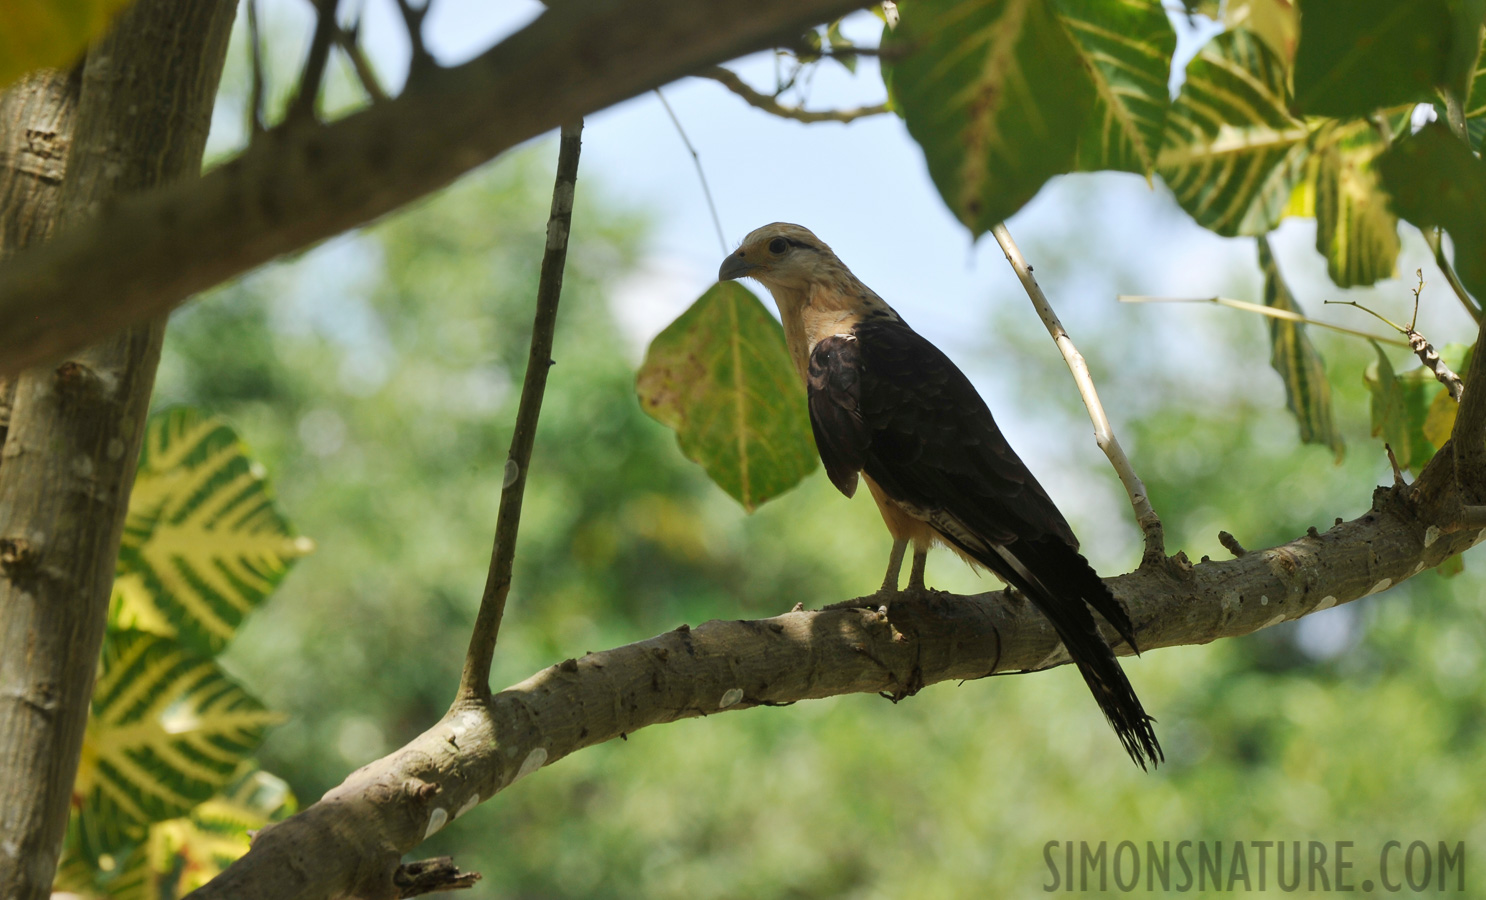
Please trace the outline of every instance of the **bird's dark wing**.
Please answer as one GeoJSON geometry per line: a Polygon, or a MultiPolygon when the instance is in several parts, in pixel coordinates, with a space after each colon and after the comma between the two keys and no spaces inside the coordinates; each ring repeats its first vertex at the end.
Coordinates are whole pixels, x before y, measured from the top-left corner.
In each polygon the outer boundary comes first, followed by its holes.
{"type": "Polygon", "coordinates": [[[821,456],[834,483],[849,495],[859,469],[866,472],[891,499],[932,526],[943,538],[1020,589],[1052,623],[1131,756],[1144,767],[1162,756],[1149,721],[1087,606],[1097,609],[1134,648],[1134,630],[1127,613],[1077,550],[1077,541],[1063,516],[1002,435],[985,403],[964,375],[938,348],[896,319],[867,319],[857,324],[851,336],[833,336],[818,343],[810,358],[809,397],[812,424],[821,456]]]}

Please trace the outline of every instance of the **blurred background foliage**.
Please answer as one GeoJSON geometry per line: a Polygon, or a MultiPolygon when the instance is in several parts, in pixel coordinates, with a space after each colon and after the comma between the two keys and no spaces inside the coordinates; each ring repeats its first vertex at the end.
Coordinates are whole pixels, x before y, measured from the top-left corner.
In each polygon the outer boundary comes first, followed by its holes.
{"type": "MultiPolygon", "coordinates": [[[[1072,669],[932,689],[898,706],[867,695],[676,723],[577,754],[482,806],[420,848],[485,873],[475,897],[1010,896],[1034,893],[1048,879],[1041,852],[1046,840],[1354,840],[1365,849],[1391,839],[1486,841],[1479,759],[1484,727],[1480,585],[1471,567],[1458,579],[1428,573],[1386,593],[1242,639],[1157,652],[1126,667],[1161,728],[1170,763],[1149,776],[1124,760],[1072,669]]],[[[189,403],[229,417],[278,483],[282,507],[319,547],[246,624],[224,658],[226,668],[289,721],[272,732],[259,757],[307,802],[435,721],[448,705],[483,581],[543,242],[554,147],[541,144],[506,159],[414,209],[212,293],[174,317],[155,403],[189,403]]],[[[617,333],[609,288],[634,265],[646,242],[647,211],[622,207],[580,174],[572,250],[495,684],[510,684],[551,662],[714,617],[756,617],[849,597],[877,584],[888,542],[870,502],[841,500],[821,473],[749,517],[678,452],[673,434],[641,413],[632,386],[639,351],[617,333]]],[[[1219,555],[1218,527],[1256,548],[1364,511],[1381,470],[1361,375],[1374,353],[1363,341],[1319,333],[1351,454],[1337,467],[1327,447],[1301,447],[1268,358],[1266,326],[1259,318],[1215,311],[1189,341],[1214,350],[1200,379],[1160,356],[1160,309],[1123,307],[1084,348],[1108,398],[1129,398],[1127,440],[1176,549],[1219,555]]],[[[1088,425],[1021,297],[992,297],[982,351],[966,368],[994,367],[1047,428],[1083,439],[1088,425]]],[[[1131,525],[1106,526],[1097,503],[1073,524],[1106,571],[1129,569],[1139,554],[1131,525]]],[[[1059,243],[1027,242],[1045,282],[1076,266],[1066,249],[1095,242],[1072,217],[1059,243]]],[[[1119,499],[1117,485],[1092,452],[1065,463],[1068,479],[1119,499]]],[[[959,591],[994,587],[936,553],[929,582],[959,591]]],[[[1066,188],[1073,196],[1096,189],[1085,179],[1066,188]]]]}

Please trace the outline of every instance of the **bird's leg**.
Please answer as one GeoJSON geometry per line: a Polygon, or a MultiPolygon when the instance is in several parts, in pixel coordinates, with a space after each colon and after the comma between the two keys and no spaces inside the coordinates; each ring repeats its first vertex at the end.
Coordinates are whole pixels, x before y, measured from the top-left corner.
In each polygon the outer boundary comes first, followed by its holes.
{"type": "Polygon", "coordinates": [[[881,593],[897,593],[898,585],[901,568],[907,545],[907,539],[895,539],[891,550],[888,568],[880,590],[881,593]]]}
{"type": "Polygon", "coordinates": [[[912,592],[922,592],[927,589],[924,582],[926,558],[929,546],[915,542],[913,559],[907,591],[912,592]]]}

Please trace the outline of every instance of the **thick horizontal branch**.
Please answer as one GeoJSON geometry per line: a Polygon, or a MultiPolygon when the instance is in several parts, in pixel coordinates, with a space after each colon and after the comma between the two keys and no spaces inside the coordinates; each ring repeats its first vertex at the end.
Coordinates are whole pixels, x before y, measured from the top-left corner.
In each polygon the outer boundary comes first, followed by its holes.
{"type": "MultiPolygon", "coordinates": [[[[651,725],[726,711],[862,692],[880,692],[899,700],[934,682],[1042,669],[1068,661],[1049,623],[1025,601],[1004,593],[963,596],[936,593],[922,599],[895,601],[887,617],[871,609],[802,610],[759,621],[714,621],[550,667],[485,701],[456,706],[443,720],[400,751],[362,768],[304,812],[259,834],[249,852],[193,898],[321,898],[347,891],[368,898],[391,897],[391,877],[400,855],[479,803],[565,755],[651,725]]],[[[1109,580],[1114,592],[1126,603],[1146,649],[1204,643],[1239,636],[1387,589],[1475,544],[1482,532],[1443,532],[1417,516],[1408,488],[1379,489],[1367,515],[1275,548],[1193,566],[1182,557],[1109,580]]]]}
{"type": "Polygon", "coordinates": [[[861,5],[859,0],[732,0],[702,4],[688,0],[598,0],[558,6],[478,58],[457,67],[432,70],[401,96],[325,125],[299,120],[266,133],[239,157],[200,178],[117,203],[91,222],[0,265],[0,375],[47,361],[143,319],[166,312],[195,293],[277,257],[375,219],[436,189],[521,142],[706,66],[772,45],[808,25],[832,19],[861,5]]]}

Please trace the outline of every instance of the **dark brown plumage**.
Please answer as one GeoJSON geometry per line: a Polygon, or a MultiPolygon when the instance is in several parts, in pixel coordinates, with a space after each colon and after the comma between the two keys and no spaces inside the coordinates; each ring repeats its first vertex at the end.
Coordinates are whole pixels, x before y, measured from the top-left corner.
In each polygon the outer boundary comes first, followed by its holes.
{"type": "Polygon", "coordinates": [[[895,589],[906,542],[916,545],[911,589],[922,589],[923,556],[930,541],[943,542],[968,560],[990,569],[1029,599],[1051,622],[1128,753],[1143,769],[1164,759],[1152,725],[1090,611],[1097,610],[1138,653],[1134,630],[1127,613],[1079,552],[1077,541],[1063,516],[1004,438],[985,403],[955,364],[849,272],[827,247],[802,227],[777,223],[754,232],[724,263],[719,277],[753,276],[770,288],[780,306],[788,344],[807,383],[812,429],[829,478],[848,497],[864,475],[896,541],[884,589],[895,589]]]}

